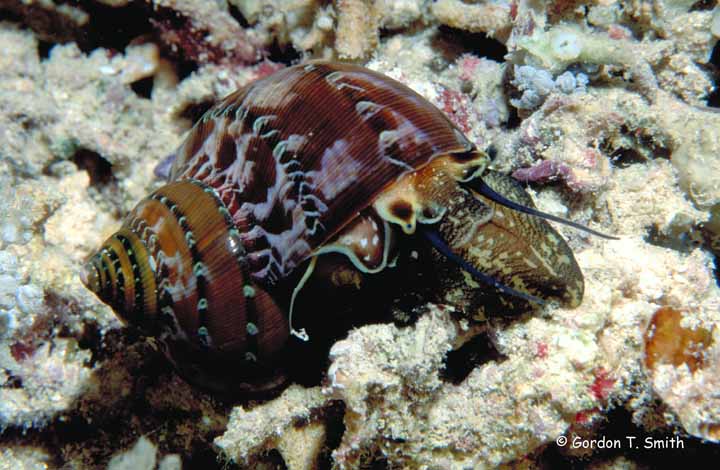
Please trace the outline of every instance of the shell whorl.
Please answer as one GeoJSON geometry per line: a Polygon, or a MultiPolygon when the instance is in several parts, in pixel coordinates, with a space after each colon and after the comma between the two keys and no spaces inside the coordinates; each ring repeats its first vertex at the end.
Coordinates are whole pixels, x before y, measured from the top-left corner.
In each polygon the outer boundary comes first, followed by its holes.
{"type": "Polygon", "coordinates": [[[126,323],[135,323],[147,313],[153,315],[157,308],[155,292],[156,288],[154,272],[148,268],[150,263],[145,245],[135,233],[123,228],[106,240],[102,247],[86,264],[81,272],[82,281],[102,300],[112,307],[126,323]]]}
{"type": "Polygon", "coordinates": [[[287,323],[282,312],[268,293],[249,278],[245,252],[240,241],[240,234],[233,224],[228,211],[213,189],[198,181],[186,180],[171,183],[161,188],[139,203],[128,216],[120,230],[111,236],[86,267],[85,282],[104,301],[111,305],[123,320],[161,338],[189,343],[197,348],[226,353],[235,353],[251,363],[272,356],[287,338],[287,323]]]}

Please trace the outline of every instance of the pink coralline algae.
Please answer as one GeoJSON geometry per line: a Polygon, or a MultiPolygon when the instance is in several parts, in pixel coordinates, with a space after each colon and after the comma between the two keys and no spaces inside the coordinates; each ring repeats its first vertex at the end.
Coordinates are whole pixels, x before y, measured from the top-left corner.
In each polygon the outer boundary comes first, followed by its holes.
{"type": "Polygon", "coordinates": [[[452,122],[456,125],[465,133],[469,133],[472,129],[469,121],[471,113],[471,103],[468,96],[455,90],[444,88],[440,94],[440,107],[452,122]]]}
{"type": "Polygon", "coordinates": [[[512,174],[513,178],[524,183],[548,183],[559,181],[565,184],[572,192],[588,193],[596,190],[606,182],[606,169],[600,152],[595,149],[589,148],[581,150],[577,160],[566,163],[558,160],[541,160],[529,167],[515,170],[512,174]]]}
{"type": "Polygon", "coordinates": [[[459,78],[463,81],[471,81],[477,78],[478,68],[482,64],[482,59],[478,57],[471,54],[463,54],[458,60],[459,78]]]}
{"type": "Polygon", "coordinates": [[[536,346],[536,357],[540,359],[546,359],[548,356],[548,344],[544,342],[539,342],[536,346]]]}
{"type": "Polygon", "coordinates": [[[261,62],[253,67],[255,74],[255,79],[259,79],[272,74],[273,73],[280,70],[286,66],[281,63],[277,63],[266,59],[261,62]]]}
{"type": "Polygon", "coordinates": [[[600,416],[599,409],[597,408],[592,408],[587,410],[583,410],[576,413],[574,420],[574,424],[579,425],[586,425],[591,423],[592,421],[600,416]]]}
{"type": "Polygon", "coordinates": [[[213,34],[206,27],[196,20],[179,15],[175,15],[158,19],[151,18],[150,22],[158,32],[164,44],[168,45],[171,52],[183,59],[203,63],[249,64],[257,61],[258,51],[241,28],[237,28],[232,46],[212,43],[208,38],[213,34]]]}
{"type": "Polygon", "coordinates": [[[616,380],[610,376],[610,373],[600,366],[595,373],[595,378],[593,382],[590,386],[590,391],[594,398],[599,401],[606,401],[615,384],[616,380]]]}
{"type": "Polygon", "coordinates": [[[560,179],[571,181],[573,177],[572,171],[570,167],[563,163],[549,160],[543,160],[527,168],[521,168],[513,172],[512,175],[516,180],[526,183],[535,182],[544,183],[560,179]]]}

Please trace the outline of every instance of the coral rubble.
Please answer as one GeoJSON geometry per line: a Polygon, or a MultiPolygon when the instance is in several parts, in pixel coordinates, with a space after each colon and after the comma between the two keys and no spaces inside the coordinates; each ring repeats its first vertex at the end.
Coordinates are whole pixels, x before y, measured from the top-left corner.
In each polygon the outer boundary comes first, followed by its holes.
{"type": "Polygon", "coordinates": [[[678,437],[697,454],[715,452],[720,438],[720,280],[720,113],[716,107],[720,61],[720,4],[671,0],[640,1],[280,0],[90,0],[79,2],[1,0],[0,129],[3,139],[0,163],[0,468],[190,468],[194,467],[289,468],[484,468],[508,465],[539,467],[547,455],[596,468],[639,468],[676,455],[659,451],[650,457],[626,447],[621,454],[555,444],[560,437],[590,441],[603,438],[620,411],[628,416],[627,432],[663,438],[678,437]],[[493,157],[492,168],[523,182],[540,209],[620,237],[609,242],[559,225],[585,275],[585,302],[571,310],[550,305],[514,314],[487,307],[476,280],[427,252],[412,251],[411,259],[433,261],[442,278],[417,305],[393,304],[396,322],[359,326],[333,344],[323,356],[322,379],[291,385],[273,398],[236,402],[195,389],[177,377],[156,344],[123,329],[110,310],[82,287],[77,275],[82,259],[116,228],[122,214],[158,184],[152,169],[172,154],[190,125],[211,103],[237,88],[292,63],[314,58],[356,61],[403,82],[440,108],[469,138],[493,157]]]}

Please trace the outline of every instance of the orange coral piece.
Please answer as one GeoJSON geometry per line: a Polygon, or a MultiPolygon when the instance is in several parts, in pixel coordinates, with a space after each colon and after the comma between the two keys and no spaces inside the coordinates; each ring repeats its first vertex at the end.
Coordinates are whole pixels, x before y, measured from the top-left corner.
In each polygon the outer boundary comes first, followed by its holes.
{"type": "Polygon", "coordinates": [[[670,364],[677,366],[686,363],[691,373],[703,365],[704,351],[712,342],[712,333],[702,327],[694,330],[682,327],[680,323],[683,316],[682,312],[669,307],[662,307],[657,310],[653,316],[644,335],[645,351],[645,365],[650,371],[658,364],[670,364]]]}

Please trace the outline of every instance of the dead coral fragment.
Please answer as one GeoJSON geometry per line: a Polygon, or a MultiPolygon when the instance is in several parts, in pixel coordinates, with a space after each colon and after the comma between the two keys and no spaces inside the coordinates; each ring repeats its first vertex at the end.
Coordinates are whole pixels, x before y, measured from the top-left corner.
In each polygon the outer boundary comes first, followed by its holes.
{"type": "Polygon", "coordinates": [[[79,350],[74,340],[55,339],[52,343],[45,343],[30,355],[20,357],[18,362],[8,357],[4,348],[0,348],[0,360],[3,365],[13,365],[12,371],[22,382],[22,388],[0,387],[0,429],[10,426],[29,427],[41,427],[58,414],[65,412],[70,406],[86,389],[91,373],[90,369],[84,365],[89,359],[89,353],[79,350]]]}
{"type": "Polygon", "coordinates": [[[235,5],[253,28],[251,34],[255,34],[267,47],[292,45],[297,51],[307,51],[315,58],[325,58],[336,57],[347,60],[365,59],[374,51],[379,42],[379,29],[398,30],[405,28],[422,19],[425,12],[425,0],[336,0],[332,2],[320,2],[316,0],[230,0],[231,4],[235,5]]]}
{"type": "Polygon", "coordinates": [[[169,29],[163,30],[167,34],[177,34],[180,41],[177,45],[186,52],[191,53],[185,58],[203,63],[212,62],[247,63],[256,61],[260,56],[255,42],[219,2],[195,2],[187,0],[154,0],[156,5],[174,10],[172,14],[175,20],[170,20],[169,29]]]}
{"type": "Polygon", "coordinates": [[[645,342],[645,367],[655,392],[675,415],[686,431],[691,434],[706,439],[716,441],[720,440],[720,398],[716,392],[720,387],[720,378],[717,373],[720,362],[720,348],[714,338],[717,322],[702,321],[694,311],[681,312],[680,310],[668,307],[661,307],[654,314],[644,338],[645,342]]]}
{"type": "Polygon", "coordinates": [[[115,454],[107,465],[108,470],[156,470],[181,470],[181,462],[179,456],[175,454],[168,455],[159,462],[159,466],[156,467],[157,459],[157,448],[151,441],[144,436],[141,436],[132,448],[123,453],[115,454]]]}
{"type": "Polygon", "coordinates": [[[41,39],[47,41],[65,42],[74,41],[82,42],[83,38],[81,32],[86,32],[91,17],[85,10],[66,2],[40,1],[10,1],[2,0],[0,6],[3,11],[9,12],[18,17],[33,30],[36,36],[41,39]]]}
{"type": "Polygon", "coordinates": [[[456,28],[472,32],[482,32],[499,38],[504,41],[508,36],[512,25],[511,10],[509,2],[490,2],[479,4],[467,4],[459,0],[439,0],[432,5],[432,12],[440,23],[456,28]]]}
{"type": "Polygon", "coordinates": [[[377,46],[379,38],[378,32],[379,22],[379,16],[376,6],[369,1],[353,0],[339,0],[337,4],[338,14],[335,46],[338,56],[342,59],[360,59],[365,57],[377,46]]]}
{"type": "MultiPolygon", "coordinates": [[[[312,461],[313,457],[302,453],[298,454],[298,449],[288,445],[287,435],[295,436],[302,434],[293,426],[298,422],[307,422],[307,426],[310,430],[310,435],[322,440],[324,433],[320,432],[316,422],[309,420],[312,410],[323,407],[326,400],[317,388],[305,389],[299,386],[292,385],[277,399],[251,409],[246,409],[240,406],[233,409],[226,432],[215,440],[215,444],[220,448],[226,457],[238,463],[245,463],[264,451],[277,448],[287,457],[286,461],[312,461]]],[[[315,452],[319,451],[319,446],[306,442],[306,447],[315,452]]],[[[309,438],[307,432],[303,438],[309,438]]]]}
{"type": "Polygon", "coordinates": [[[613,39],[608,34],[592,32],[573,25],[557,25],[545,31],[535,31],[532,35],[519,37],[516,42],[517,50],[514,54],[517,62],[524,54],[524,63],[546,69],[553,73],[562,73],[571,65],[577,63],[600,65],[616,65],[624,67],[632,77],[635,87],[648,96],[653,96],[657,88],[657,81],[648,62],[650,50],[638,50],[637,42],[613,39]]]}
{"type": "MultiPolygon", "coordinates": [[[[185,60],[194,61],[201,63],[249,63],[257,59],[256,53],[253,46],[239,38],[235,43],[235,47],[228,47],[222,44],[218,44],[211,40],[211,35],[208,29],[201,25],[196,24],[192,19],[162,18],[157,20],[153,19],[150,20],[158,32],[163,43],[168,45],[172,53],[185,60]]],[[[241,29],[237,28],[236,34],[240,38],[245,37],[241,29]]]]}
{"type": "Polygon", "coordinates": [[[333,34],[335,23],[335,10],[332,4],[322,6],[315,0],[229,0],[229,3],[237,7],[240,12],[252,27],[249,34],[256,36],[259,42],[263,43],[265,47],[271,47],[275,44],[281,47],[291,44],[299,51],[311,51],[319,56],[326,55],[325,47],[329,47],[333,34]]]}
{"type": "Polygon", "coordinates": [[[408,26],[413,22],[421,18],[423,11],[425,2],[422,0],[376,0],[377,9],[382,13],[381,26],[388,29],[400,29],[408,26]]]}
{"type": "Polygon", "coordinates": [[[662,307],[656,311],[651,320],[644,337],[645,347],[645,356],[644,361],[647,369],[652,370],[659,364],[671,364],[677,367],[685,363],[692,373],[704,364],[704,351],[712,342],[712,335],[708,330],[699,327],[695,329],[684,328],[681,324],[683,314],[678,310],[668,307],[662,307]]]}
{"type": "Polygon", "coordinates": [[[142,436],[131,449],[123,453],[114,456],[110,461],[108,465],[108,470],[129,470],[133,469],[140,470],[151,470],[155,468],[156,464],[156,447],[146,438],[142,436]]]}

